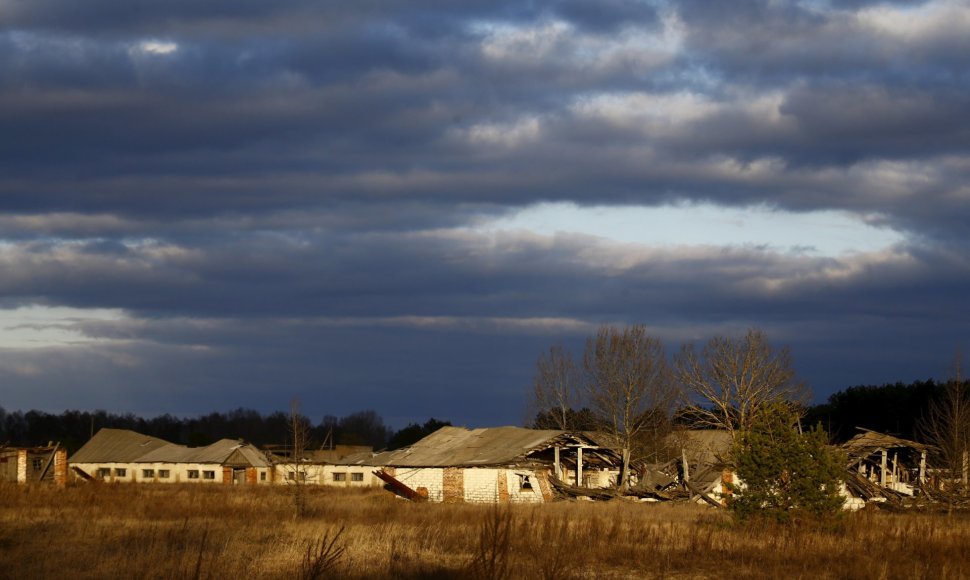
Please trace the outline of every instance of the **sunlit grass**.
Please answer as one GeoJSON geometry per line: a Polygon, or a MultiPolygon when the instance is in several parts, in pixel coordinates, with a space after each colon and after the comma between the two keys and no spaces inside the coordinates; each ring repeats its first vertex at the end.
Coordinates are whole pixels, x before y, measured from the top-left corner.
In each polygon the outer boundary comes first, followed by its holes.
{"type": "Polygon", "coordinates": [[[88,485],[59,489],[37,486],[0,485],[0,576],[21,578],[60,577],[97,578],[311,577],[308,557],[319,553],[322,538],[335,538],[343,552],[332,562],[317,566],[333,578],[449,578],[453,577],[616,578],[960,578],[970,576],[970,519],[956,515],[858,513],[824,526],[783,527],[735,525],[726,514],[700,506],[671,504],[564,502],[535,506],[502,506],[414,504],[396,499],[386,492],[307,488],[308,518],[295,520],[292,493],[283,487],[88,485]]]}

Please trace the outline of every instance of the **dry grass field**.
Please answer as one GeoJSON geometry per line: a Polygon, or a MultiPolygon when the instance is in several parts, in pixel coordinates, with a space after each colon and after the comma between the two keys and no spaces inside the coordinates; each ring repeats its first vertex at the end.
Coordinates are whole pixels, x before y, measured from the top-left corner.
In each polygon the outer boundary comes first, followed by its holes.
{"type": "Polygon", "coordinates": [[[221,577],[310,578],[733,578],[970,578],[970,519],[964,516],[913,514],[857,513],[826,526],[779,527],[735,524],[723,513],[700,506],[647,504],[618,501],[610,503],[562,502],[541,506],[494,506],[414,504],[393,498],[388,492],[306,488],[307,517],[295,520],[292,492],[285,488],[87,484],[61,489],[37,486],[0,485],[0,575],[5,578],[217,578],[221,577]]]}

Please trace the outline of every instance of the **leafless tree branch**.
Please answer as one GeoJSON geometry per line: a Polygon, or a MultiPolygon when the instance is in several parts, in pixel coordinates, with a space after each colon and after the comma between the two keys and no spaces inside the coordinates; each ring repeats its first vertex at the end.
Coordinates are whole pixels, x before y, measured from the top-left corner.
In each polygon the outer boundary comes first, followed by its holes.
{"type": "Polygon", "coordinates": [[[623,451],[624,464],[620,484],[629,486],[629,465],[632,451],[638,448],[642,449],[648,438],[653,438],[654,448],[669,427],[669,419],[678,395],[660,339],[648,336],[644,326],[638,325],[621,329],[603,326],[595,336],[588,339],[584,357],[584,368],[587,376],[586,391],[590,407],[599,418],[604,428],[617,442],[623,451]]]}
{"type": "Polygon", "coordinates": [[[693,344],[685,345],[675,360],[676,372],[686,398],[684,402],[685,411],[698,427],[724,429],[732,432],[750,428],[757,414],[768,404],[781,402],[806,403],[810,397],[808,387],[796,378],[788,346],[775,351],[764,332],[757,329],[751,329],[741,338],[717,336],[711,339],[698,354],[693,344]]]}

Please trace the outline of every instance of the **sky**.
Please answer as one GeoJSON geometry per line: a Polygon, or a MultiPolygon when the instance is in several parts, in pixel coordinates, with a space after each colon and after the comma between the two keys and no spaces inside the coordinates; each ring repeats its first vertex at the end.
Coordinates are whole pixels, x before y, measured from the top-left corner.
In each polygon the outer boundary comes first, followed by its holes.
{"type": "Polygon", "coordinates": [[[287,408],[294,397],[312,419],[373,408],[395,427],[432,417],[472,426],[522,424],[537,356],[556,343],[578,351],[601,325],[643,324],[674,353],[684,344],[761,327],[776,345],[790,345],[797,370],[819,401],[847,386],[944,377],[955,351],[967,344],[970,308],[970,1],[764,0],[562,0],[558,1],[318,0],[0,0],[0,405],[8,410],[104,409],[115,412],[189,415],[247,407],[267,412],[287,408]]]}

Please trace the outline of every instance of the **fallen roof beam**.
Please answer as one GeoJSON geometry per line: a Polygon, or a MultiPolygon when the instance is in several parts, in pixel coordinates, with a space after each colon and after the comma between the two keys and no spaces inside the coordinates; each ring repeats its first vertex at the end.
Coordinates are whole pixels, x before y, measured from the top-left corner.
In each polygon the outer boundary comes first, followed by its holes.
{"type": "Polygon", "coordinates": [[[720,508],[726,507],[705,492],[701,490],[689,481],[684,481],[684,483],[689,490],[696,495],[702,498],[706,502],[713,506],[720,508]]]}
{"type": "Polygon", "coordinates": [[[71,468],[80,478],[86,481],[94,481],[93,477],[82,470],[79,467],[72,465],[71,468]]]}
{"type": "Polygon", "coordinates": [[[376,470],[371,473],[386,483],[388,490],[403,498],[413,501],[424,501],[428,498],[398,480],[388,473],[383,470],[376,470]]]}

